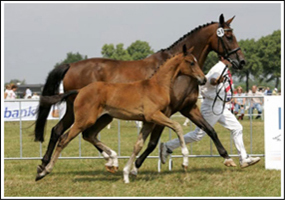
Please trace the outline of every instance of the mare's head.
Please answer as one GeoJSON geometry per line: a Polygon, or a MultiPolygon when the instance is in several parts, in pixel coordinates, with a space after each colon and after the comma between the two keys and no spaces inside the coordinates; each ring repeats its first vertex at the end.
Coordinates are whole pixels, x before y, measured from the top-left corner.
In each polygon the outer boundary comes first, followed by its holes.
{"type": "Polygon", "coordinates": [[[230,61],[233,66],[233,68],[238,69],[242,69],[245,64],[246,64],[244,56],[238,44],[232,28],[230,26],[231,22],[233,21],[234,17],[226,21],[225,22],[223,14],[221,14],[219,20],[218,27],[212,27],[216,29],[212,31],[216,32],[215,33],[211,38],[210,44],[210,48],[216,52],[221,56],[225,58],[230,61]]]}
{"type": "Polygon", "coordinates": [[[183,45],[183,50],[182,61],[179,66],[181,75],[182,74],[187,75],[196,79],[197,79],[199,85],[203,85],[205,84],[207,80],[197,61],[197,60],[193,54],[192,53],[192,52],[194,48],[193,46],[190,50],[187,50],[186,45],[183,45]]]}

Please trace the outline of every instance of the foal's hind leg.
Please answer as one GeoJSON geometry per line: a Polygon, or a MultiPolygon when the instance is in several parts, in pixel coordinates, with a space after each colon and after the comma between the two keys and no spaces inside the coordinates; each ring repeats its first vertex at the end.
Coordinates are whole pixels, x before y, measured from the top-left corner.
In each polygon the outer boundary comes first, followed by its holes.
{"type": "Polygon", "coordinates": [[[150,117],[152,122],[157,123],[157,124],[166,126],[170,128],[175,131],[178,137],[182,149],[183,161],[183,165],[184,169],[186,169],[188,165],[188,158],[189,152],[186,146],[183,134],[183,130],[181,126],[178,122],[172,120],[165,116],[162,112],[158,111],[155,113],[150,117]]]}
{"type": "Polygon", "coordinates": [[[49,163],[42,172],[37,174],[36,181],[37,181],[41,179],[51,172],[61,152],[68,144],[68,143],[80,133],[82,129],[79,129],[75,123],[70,130],[68,132],[61,136],[57,145],[57,147],[54,154],[53,154],[52,158],[49,163]]]}
{"type": "Polygon", "coordinates": [[[132,154],[130,158],[125,166],[123,170],[124,177],[124,181],[125,183],[129,183],[129,176],[131,167],[134,160],[138,154],[141,150],[143,146],[145,141],[149,134],[153,129],[154,125],[153,123],[144,123],[143,127],[142,128],[138,137],[138,139],[134,147],[133,153],[132,154]]]}
{"type": "Polygon", "coordinates": [[[47,150],[42,160],[42,164],[38,166],[37,171],[37,173],[41,173],[45,168],[48,163],[50,162],[51,156],[53,152],[57,142],[60,136],[72,125],[74,121],[73,104],[72,102],[68,101],[67,100],[66,106],[67,106],[65,115],[64,116],[56,125],[56,126],[52,128],[52,131],[50,139],[47,150]]]}

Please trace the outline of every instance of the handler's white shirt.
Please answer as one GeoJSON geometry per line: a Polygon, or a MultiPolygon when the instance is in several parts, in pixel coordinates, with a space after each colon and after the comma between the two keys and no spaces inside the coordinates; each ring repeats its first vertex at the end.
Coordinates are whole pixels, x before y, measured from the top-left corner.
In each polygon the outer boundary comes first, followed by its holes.
{"type": "MultiPolygon", "coordinates": [[[[201,93],[204,98],[205,96],[205,100],[212,100],[207,102],[212,102],[215,98],[217,94],[217,92],[216,91],[221,89],[220,93],[220,97],[224,98],[225,92],[224,84],[220,83],[218,86],[214,86],[210,84],[210,81],[212,78],[217,79],[222,73],[226,65],[222,62],[220,61],[215,65],[214,65],[206,75],[207,81],[205,85],[201,86],[201,93]],[[218,87],[218,89],[215,88],[218,87]]],[[[222,102],[218,97],[217,99],[217,103],[222,103],[222,102]]],[[[226,69],[224,73],[224,75],[226,74],[227,76],[228,72],[228,69],[226,69]]]]}

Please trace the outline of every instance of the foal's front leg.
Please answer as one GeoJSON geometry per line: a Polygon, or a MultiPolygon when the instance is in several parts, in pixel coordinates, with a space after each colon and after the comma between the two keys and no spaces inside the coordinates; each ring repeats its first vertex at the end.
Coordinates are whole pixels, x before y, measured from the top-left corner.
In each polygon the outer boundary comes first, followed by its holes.
{"type": "Polygon", "coordinates": [[[130,158],[125,166],[123,170],[124,180],[125,183],[129,183],[129,178],[130,170],[134,160],[143,147],[144,143],[147,138],[149,134],[153,129],[154,128],[154,124],[152,123],[144,123],[142,128],[138,137],[138,139],[134,147],[133,153],[132,154],[130,158]]]}
{"type": "Polygon", "coordinates": [[[188,158],[189,152],[185,143],[183,132],[183,130],[181,126],[178,122],[172,120],[165,116],[162,112],[158,111],[151,116],[151,121],[160,125],[166,126],[170,128],[175,131],[178,137],[182,151],[183,159],[183,166],[185,170],[187,169],[188,165],[188,158]]]}

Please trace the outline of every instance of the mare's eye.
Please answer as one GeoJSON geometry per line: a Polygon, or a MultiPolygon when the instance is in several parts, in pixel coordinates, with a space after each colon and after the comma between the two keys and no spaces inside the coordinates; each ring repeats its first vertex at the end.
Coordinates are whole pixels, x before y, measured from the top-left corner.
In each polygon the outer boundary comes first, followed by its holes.
{"type": "Polygon", "coordinates": [[[189,64],[192,66],[196,65],[195,64],[193,61],[189,64]]]}

